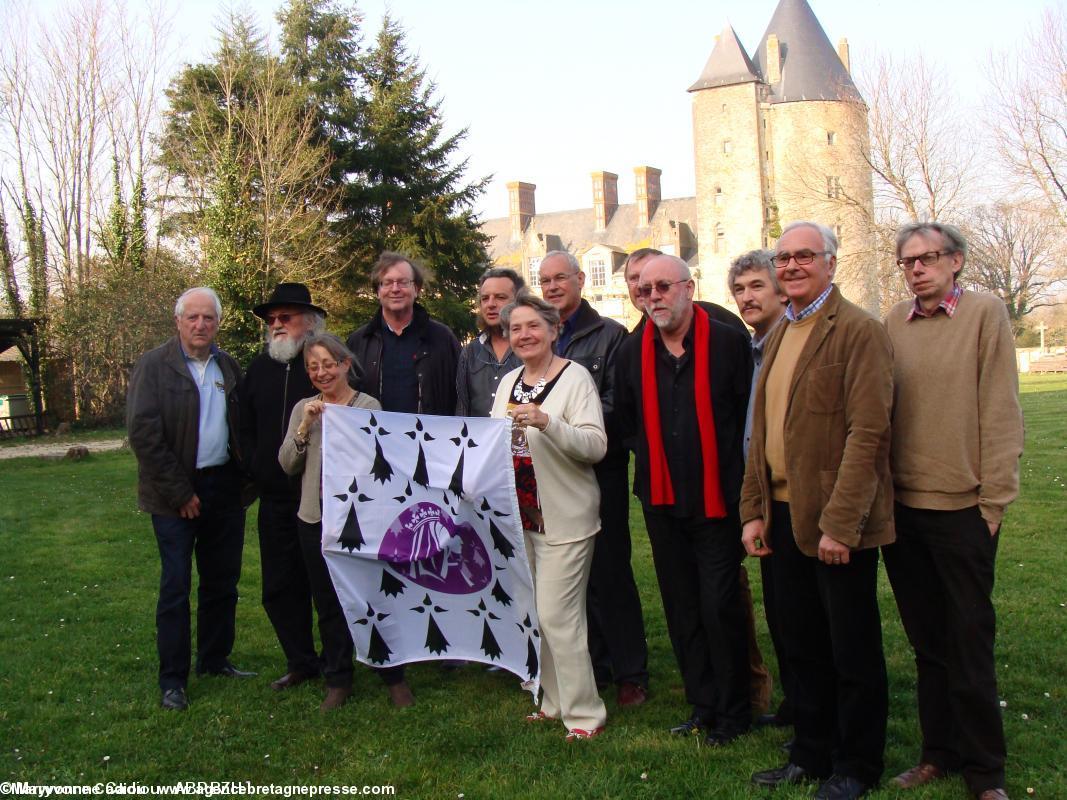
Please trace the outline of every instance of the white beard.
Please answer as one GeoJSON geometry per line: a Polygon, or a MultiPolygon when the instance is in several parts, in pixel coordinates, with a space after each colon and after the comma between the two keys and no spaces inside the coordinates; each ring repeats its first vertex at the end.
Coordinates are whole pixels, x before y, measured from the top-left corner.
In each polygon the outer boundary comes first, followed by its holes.
{"type": "Polygon", "coordinates": [[[300,352],[303,345],[303,339],[295,340],[289,337],[282,338],[273,338],[268,341],[268,354],[274,360],[281,363],[288,363],[300,352]]]}

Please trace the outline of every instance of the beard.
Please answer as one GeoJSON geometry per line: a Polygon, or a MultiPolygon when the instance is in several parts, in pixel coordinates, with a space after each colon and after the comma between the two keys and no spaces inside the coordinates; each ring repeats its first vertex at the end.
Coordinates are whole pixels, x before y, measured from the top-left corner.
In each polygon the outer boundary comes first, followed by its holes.
{"type": "Polygon", "coordinates": [[[287,336],[280,338],[272,338],[267,342],[268,354],[273,360],[282,363],[287,363],[299,354],[303,345],[303,339],[295,340],[287,336]]]}

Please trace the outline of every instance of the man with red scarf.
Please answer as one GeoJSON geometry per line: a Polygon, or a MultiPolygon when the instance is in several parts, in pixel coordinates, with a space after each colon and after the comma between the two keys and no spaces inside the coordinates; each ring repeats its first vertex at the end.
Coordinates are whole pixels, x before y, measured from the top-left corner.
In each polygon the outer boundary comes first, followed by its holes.
{"type": "Polygon", "coordinates": [[[701,733],[707,746],[723,746],[747,731],[750,725],[748,638],[739,596],[739,567],[744,554],[740,541],[741,526],[737,508],[744,471],[742,444],[751,375],[750,349],[746,335],[713,319],[693,301],[695,285],[685,261],[668,254],[647,259],[637,287],[651,323],[621,345],[617,361],[616,414],[636,455],[634,494],[641,500],[671,641],[691,708],[688,718],[670,731],[677,734],[701,733]]]}

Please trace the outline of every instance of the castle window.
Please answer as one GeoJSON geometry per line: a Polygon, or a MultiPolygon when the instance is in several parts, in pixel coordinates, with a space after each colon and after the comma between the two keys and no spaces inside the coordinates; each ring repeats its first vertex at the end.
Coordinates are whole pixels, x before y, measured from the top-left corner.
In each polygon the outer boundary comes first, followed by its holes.
{"type": "Polygon", "coordinates": [[[539,266],[542,259],[539,257],[534,257],[529,259],[529,285],[534,288],[540,287],[539,266]]]}
{"type": "Polygon", "coordinates": [[[721,107],[721,110],[724,114],[727,110],[727,104],[723,103],[721,107]]]}
{"type": "Polygon", "coordinates": [[[842,195],[841,181],[839,176],[827,176],[826,181],[826,186],[827,198],[832,199],[839,199],[842,195]]]}
{"type": "Polygon", "coordinates": [[[722,150],[724,154],[729,155],[732,151],[732,140],[727,139],[723,141],[722,150]]]}
{"type": "Polygon", "coordinates": [[[714,249],[714,253],[723,253],[726,251],[726,247],[724,230],[721,224],[716,224],[714,230],[714,238],[715,236],[714,249]]]}
{"type": "Polygon", "coordinates": [[[587,264],[589,268],[592,287],[603,287],[606,283],[606,268],[604,258],[598,256],[588,260],[587,264]]]}
{"type": "Polygon", "coordinates": [[[720,207],[722,203],[723,197],[723,192],[722,187],[717,185],[714,192],[713,202],[715,207],[720,207]]]}
{"type": "Polygon", "coordinates": [[[833,228],[834,233],[837,238],[839,246],[842,244],[843,238],[843,227],[839,224],[835,224],[833,228]]]}
{"type": "Polygon", "coordinates": [[[836,144],[836,132],[832,131],[827,131],[826,135],[827,137],[827,145],[832,146],[836,144]]]}

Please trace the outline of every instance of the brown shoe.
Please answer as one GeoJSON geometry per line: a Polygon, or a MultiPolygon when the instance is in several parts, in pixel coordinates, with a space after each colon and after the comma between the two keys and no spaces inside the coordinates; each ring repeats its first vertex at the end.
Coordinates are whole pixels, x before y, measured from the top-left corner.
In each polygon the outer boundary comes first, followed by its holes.
{"type": "Polygon", "coordinates": [[[617,705],[620,707],[630,707],[639,706],[646,702],[647,698],[647,690],[640,685],[629,682],[623,682],[618,685],[617,690],[617,705]]]}
{"type": "Polygon", "coordinates": [[[414,697],[406,681],[401,682],[388,686],[391,701],[395,707],[401,708],[413,706],[415,702],[414,697]]]}
{"type": "Polygon", "coordinates": [[[326,695],[320,706],[320,712],[327,712],[339,708],[345,704],[352,693],[351,687],[330,687],[327,691],[326,695]]]}
{"type": "Polygon", "coordinates": [[[977,800],[1009,800],[1007,793],[1003,788],[995,788],[986,790],[977,795],[977,800]]]}
{"type": "Polygon", "coordinates": [[[930,763],[922,763],[898,775],[891,782],[899,788],[908,789],[916,788],[945,777],[943,770],[930,763]]]}
{"type": "Polygon", "coordinates": [[[303,683],[314,679],[318,677],[317,675],[311,675],[298,671],[293,671],[287,673],[270,684],[271,688],[276,691],[281,691],[293,688],[303,683]]]}

